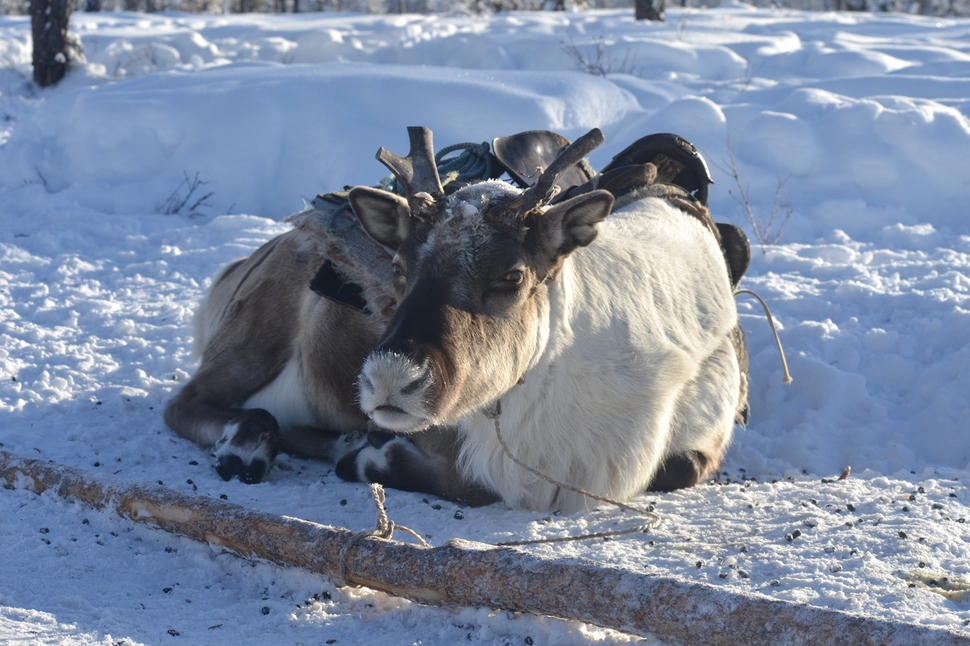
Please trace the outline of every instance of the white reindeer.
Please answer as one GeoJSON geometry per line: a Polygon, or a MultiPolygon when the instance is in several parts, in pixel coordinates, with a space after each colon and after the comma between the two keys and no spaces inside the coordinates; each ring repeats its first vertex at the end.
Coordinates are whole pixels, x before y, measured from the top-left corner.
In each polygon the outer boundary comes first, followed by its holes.
{"type": "Polygon", "coordinates": [[[360,186],[349,192],[352,207],[369,235],[394,254],[392,270],[399,305],[377,347],[368,356],[359,377],[360,405],[373,424],[391,433],[372,432],[366,445],[341,459],[337,472],[345,478],[434,493],[476,504],[499,499],[512,508],[578,510],[590,504],[583,496],[561,488],[513,463],[499,442],[494,415],[500,402],[500,424],[511,454],[550,478],[621,501],[646,489],[669,490],[698,483],[719,466],[736,424],[746,411],[747,387],[743,347],[729,270],[704,208],[689,204],[676,191],[636,190],[617,204],[608,191],[594,190],[549,206],[557,176],[603,140],[597,129],[572,144],[526,192],[496,180],[466,187],[445,197],[434,165],[430,130],[412,128],[410,156],[402,159],[382,149],[378,155],[405,187],[407,198],[360,186]]]}

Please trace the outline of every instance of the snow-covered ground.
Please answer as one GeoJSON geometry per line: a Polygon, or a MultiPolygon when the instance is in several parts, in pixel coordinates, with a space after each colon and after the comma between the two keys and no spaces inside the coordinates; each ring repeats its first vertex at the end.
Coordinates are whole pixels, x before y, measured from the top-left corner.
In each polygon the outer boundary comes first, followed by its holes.
{"type": "MultiPolygon", "coordinates": [[[[580,556],[638,571],[658,572],[829,608],[952,629],[970,637],[970,211],[970,21],[891,15],[754,10],[741,4],[714,10],[669,10],[667,24],[635,24],[629,11],[479,17],[322,15],[258,16],[75,14],[71,20],[87,58],[54,90],[31,86],[28,18],[0,18],[0,449],[39,458],[357,530],[374,526],[368,488],[339,481],[328,464],[282,456],[266,482],[251,486],[219,479],[206,452],[164,428],[160,408],[194,370],[189,324],[195,304],[217,268],[288,228],[279,221],[317,193],[376,180],[385,173],[373,156],[379,145],[404,152],[407,125],[429,125],[438,146],[547,127],[574,138],[597,125],[608,140],[591,158],[597,168],[640,135],[676,131],[702,149],[714,173],[711,203],[716,218],[744,226],[755,246],[745,285],[772,304],[795,380],[786,386],[766,322],[751,301],[739,303],[751,353],[751,424],[737,432],[719,483],[637,499],[664,517],[660,529],[623,539],[528,548],[546,555],[580,556]],[[777,215],[762,247],[735,196],[761,220],[777,215]],[[575,71],[580,62],[606,76],[575,71]]],[[[322,577],[246,560],[56,498],[0,490],[0,642],[32,644],[450,644],[456,642],[515,644],[626,643],[640,638],[577,623],[490,610],[430,608],[365,590],[339,589],[322,577]]],[[[453,536],[485,541],[567,535],[626,526],[635,518],[607,508],[567,516],[466,508],[425,496],[389,490],[389,516],[441,544],[453,536]]]]}

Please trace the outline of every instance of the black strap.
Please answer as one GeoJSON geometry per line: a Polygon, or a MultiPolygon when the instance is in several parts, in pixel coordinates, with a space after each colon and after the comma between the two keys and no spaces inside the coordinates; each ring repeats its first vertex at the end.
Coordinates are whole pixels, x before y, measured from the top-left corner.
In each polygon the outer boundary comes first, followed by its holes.
{"type": "Polygon", "coordinates": [[[368,312],[367,304],[362,295],[363,290],[359,285],[345,280],[340,276],[331,260],[326,260],[321,266],[316,275],[311,281],[309,286],[311,290],[324,297],[350,307],[359,311],[368,312]]]}

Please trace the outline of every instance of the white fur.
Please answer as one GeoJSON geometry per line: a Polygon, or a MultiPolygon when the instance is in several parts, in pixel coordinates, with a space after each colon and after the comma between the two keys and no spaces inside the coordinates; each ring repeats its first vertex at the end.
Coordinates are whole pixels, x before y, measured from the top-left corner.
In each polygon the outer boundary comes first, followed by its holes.
{"type": "MultiPolygon", "coordinates": [[[[536,347],[520,384],[494,394],[501,400],[501,431],[514,456],[553,479],[622,501],[646,489],[665,457],[696,449],[717,460],[730,438],[738,405],[741,375],[729,334],[737,322],[737,313],[725,262],[716,241],[699,221],[658,198],[645,198],[614,212],[600,225],[597,240],[568,257],[558,278],[548,284],[548,300],[534,339],[525,340],[522,349],[536,347]]],[[[507,457],[498,440],[494,421],[476,410],[457,422],[464,439],[458,466],[465,478],[494,490],[509,506],[541,510],[577,510],[594,504],[584,496],[561,489],[520,467],[507,457]]],[[[397,432],[415,431],[443,421],[430,419],[421,387],[403,397],[400,391],[427,371],[400,355],[382,354],[369,357],[361,374],[361,405],[377,423],[397,432]],[[382,417],[376,407],[390,404],[406,413],[382,417]]],[[[474,238],[478,213],[463,223],[458,206],[452,206],[454,215],[445,225],[457,242],[474,238]]],[[[489,375],[509,375],[512,358],[507,366],[478,366],[489,375]]],[[[497,191],[491,187],[473,195],[475,205],[497,191]]],[[[452,199],[465,197],[462,189],[452,199]]]]}
{"type": "Polygon", "coordinates": [[[280,427],[311,426],[319,425],[319,421],[311,406],[305,390],[299,357],[294,355],[286,364],[278,376],[271,382],[249,398],[241,407],[246,409],[261,408],[266,410],[275,417],[280,427]]]}
{"type": "Polygon", "coordinates": [[[399,437],[389,441],[381,447],[377,448],[365,443],[355,462],[358,481],[367,482],[367,470],[375,470],[379,472],[385,472],[391,467],[388,457],[390,452],[398,446],[404,453],[421,454],[410,442],[399,437]]]}
{"type": "Polygon", "coordinates": [[[240,430],[240,426],[237,422],[224,425],[221,439],[215,444],[215,457],[223,457],[229,455],[236,455],[247,465],[251,464],[254,460],[261,459],[268,465],[272,463],[273,456],[267,442],[256,442],[234,443],[233,440],[240,430]]]}
{"type": "MultiPolygon", "coordinates": [[[[540,358],[524,375],[524,382],[502,395],[501,430],[514,456],[554,479],[622,501],[645,489],[666,455],[697,448],[717,457],[730,435],[737,407],[740,373],[728,335],[738,318],[723,258],[714,238],[695,219],[653,197],[611,214],[600,226],[598,240],[570,256],[559,279],[549,286],[549,335],[540,358]]],[[[465,440],[460,467],[468,477],[492,488],[512,507],[573,510],[594,504],[583,496],[563,490],[527,472],[507,458],[498,441],[493,421],[475,412],[460,422],[465,440]]]]}
{"type": "Polygon", "coordinates": [[[359,383],[359,389],[362,409],[381,427],[394,432],[403,433],[413,432],[425,428],[430,424],[428,408],[424,398],[424,388],[409,389],[410,385],[423,382],[427,384],[430,380],[429,365],[419,366],[402,355],[384,352],[370,355],[362,368],[359,383]],[[400,412],[379,408],[383,405],[400,409],[400,412]]]}

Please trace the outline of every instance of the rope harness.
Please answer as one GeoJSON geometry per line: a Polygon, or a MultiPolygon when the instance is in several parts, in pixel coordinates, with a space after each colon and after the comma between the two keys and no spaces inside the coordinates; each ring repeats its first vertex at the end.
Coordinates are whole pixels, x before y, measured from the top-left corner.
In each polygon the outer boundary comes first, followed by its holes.
{"type": "Polygon", "coordinates": [[[576,541],[611,537],[633,533],[641,533],[658,527],[662,519],[651,511],[641,509],[561,482],[549,477],[538,470],[524,463],[513,454],[502,436],[499,418],[501,414],[501,401],[497,400],[492,410],[482,412],[485,416],[493,420],[497,438],[507,457],[514,463],[534,475],[560,488],[580,494],[594,500],[607,503],[650,519],[650,522],[625,529],[605,532],[589,533],[575,536],[556,538],[510,541],[497,543],[498,546],[515,546],[576,541]]]}

